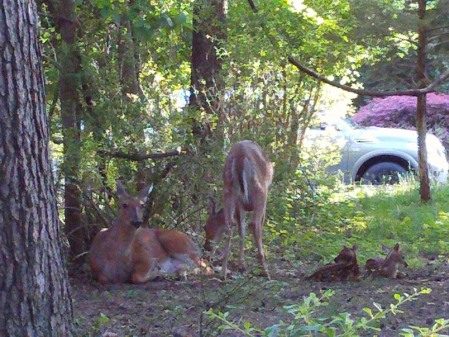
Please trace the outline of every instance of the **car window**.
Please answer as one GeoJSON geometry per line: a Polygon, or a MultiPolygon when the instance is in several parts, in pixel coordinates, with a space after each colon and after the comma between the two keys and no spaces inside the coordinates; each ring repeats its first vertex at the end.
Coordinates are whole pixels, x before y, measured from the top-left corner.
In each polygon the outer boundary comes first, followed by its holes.
{"type": "Polygon", "coordinates": [[[347,131],[359,127],[356,123],[347,118],[340,118],[331,116],[317,115],[311,122],[309,126],[310,129],[325,130],[347,131]]]}

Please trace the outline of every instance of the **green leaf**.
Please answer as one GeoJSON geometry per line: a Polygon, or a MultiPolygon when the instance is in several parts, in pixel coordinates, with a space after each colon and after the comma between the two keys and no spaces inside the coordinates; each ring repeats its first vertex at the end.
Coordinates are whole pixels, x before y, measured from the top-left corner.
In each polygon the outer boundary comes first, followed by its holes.
{"type": "Polygon", "coordinates": [[[174,24],[172,20],[168,15],[164,14],[159,21],[159,24],[161,28],[173,28],[174,26],[174,24]]]}
{"type": "Polygon", "coordinates": [[[372,310],[369,308],[366,307],[361,310],[365,311],[372,319],[373,315],[372,310]]]}
{"type": "Polygon", "coordinates": [[[176,25],[185,25],[187,22],[187,17],[186,13],[183,12],[178,14],[173,17],[173,20],[176,25]]]}
{"type": "Polygon", "coordinates": [[[110,322],[110,318],[104,314],[102,313],[101,312],[99,317],[98,317],[96,321],[98,326],[101,326],[110,322]]]}
{"type": "Polygon", "coordinates": [[[380,304],[379,304],[375,302],[373,302],[373,305],[377,308],[379,312],[382,312],[383,310],[380,304]]]}

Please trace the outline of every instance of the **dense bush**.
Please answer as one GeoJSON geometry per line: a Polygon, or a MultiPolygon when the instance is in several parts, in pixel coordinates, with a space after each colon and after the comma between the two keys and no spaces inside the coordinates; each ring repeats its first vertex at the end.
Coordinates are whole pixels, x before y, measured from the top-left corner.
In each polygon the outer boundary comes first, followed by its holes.
{"type": "MultiPolygon", "coordinates": [[[[411,129],[416,129],[416,97],[404,96],[392,96],[385,98],[375,98],[368,104],[363,107],[351,118],[362,125],[368,126],[393,127],[411,129]]],[[[427,123],[429,131],[434,134],[442,140],[446,148],[449,149],[449,132],[447,126],[449,123],[449,95],[432,93],[427,95],[427,123]]]]}

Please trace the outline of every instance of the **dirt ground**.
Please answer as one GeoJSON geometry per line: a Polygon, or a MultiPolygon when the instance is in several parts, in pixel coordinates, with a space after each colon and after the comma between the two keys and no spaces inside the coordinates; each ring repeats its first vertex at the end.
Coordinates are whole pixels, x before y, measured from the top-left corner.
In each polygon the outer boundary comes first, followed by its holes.
{"type": "MultiPolygon", "coordinates": [[[[427,264],[419,270],[406,270],[407,278],[399,280],[384,279],[368,277],[356,282],[337,282],[333,283],[305,281],[303,276],[313,271],[316,265],[294,265],[287,260],[281,261],[270,261],[270,270],[274,281],[248,274],[236,274],[229,280],[222,282],[218,278],[193,276],[186,281],[172,280],[158,280],[141,285],[124,284],[120,285],[101,285],[92,280],[88,272],[71,278],[75,317],[79,336],[121,337],[126,336],[178,337],[215,336],[244,336],[236,330],[222,331],[219,327],[221,323],[204,314],[209,308],[230,313],[227,319],[246,321],[263,328],[274,325],[281,320],[287,321],[292,317],[282,308],[286,305],[299,303],[312,292],[318,294],[327,289],[333,289],[334,293],[327,306],[319,308],[321,317],[328,317],[345,312],[351,313],[351,317],[367,317],[362,308],[369,307],[376,311],[373,302],[381,304],[383,308],[394,302],[393,294],[412,294],[415,289],[430,288],[432,293],[419,296],[417,300],[407,303],[400,307],[403,312],[396,315],[391,315],[379,325],[381,331],[377,333],[370,331],[361,333],[360,336],[400,336],[401,329],[411,326],[432,327],[435,318],[449,319],[449,264],[447,258],[429,260],[427,264]]],[[[449,330],[441,333],[449,334],[449,330]]]]}

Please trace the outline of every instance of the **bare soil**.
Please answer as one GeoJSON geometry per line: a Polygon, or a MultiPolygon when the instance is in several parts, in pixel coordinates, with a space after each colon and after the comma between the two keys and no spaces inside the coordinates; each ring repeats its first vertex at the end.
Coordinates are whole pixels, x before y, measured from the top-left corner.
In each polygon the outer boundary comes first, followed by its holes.
{"type": "Polygon", "coordinates": [[[374,310],[373,301],[385,307],[396,302],[393,297],[394,293],[411,294],[417,289],[428,288],[432,289],[431,294],[419,296],[417,300],[404,304],[401,308],[403,312],[396,315],[391,315],[378,326],[382,330],[376,334],[370,331],[362,332],[360,336],[399,336],[401,329],[411,326],[432,327],[435,318],[449,319],[449,264],[447,258],[431,259],[418,270],[406,270],[407,278],[399,280],[385,279],[368,277],[356,282],[337,282],[333,283],[304,281],[304,276],[311,273],[318,265],[293,263],[286,260],[270,261],[269,265],[273,280],[269,281],[262,277],[255,276],[250,273],[236,274],[225,282],[217,278],[196,276],[189,277],[188,281],[170,280],[158,280],[140,285],[127,284],[113,285],[101,285],[92,280],[89,273],[79,273],[71,278],[73,299],[78,336],[102,336],[106,337],[139,336],[163,337],[168,336],[178,337],[215,336],[244,336],[234,329],[222,332],[219,327],[221,323],[210,319],[205,313],[210,307],[215,310],[230,313],[228,319],[243,322],[248,321],[257,326],[263,328],[274,325],[281,320],[288,321],[292,317],[283,310],[283,306],[298,303],[312,292],[318,294],[327,289],[334,289],[334,294],[326,307],[320,308],[319,315],[324,318],[348,311],[353,318],[366,316],[362,309],[367,306],[374,310]]]}

